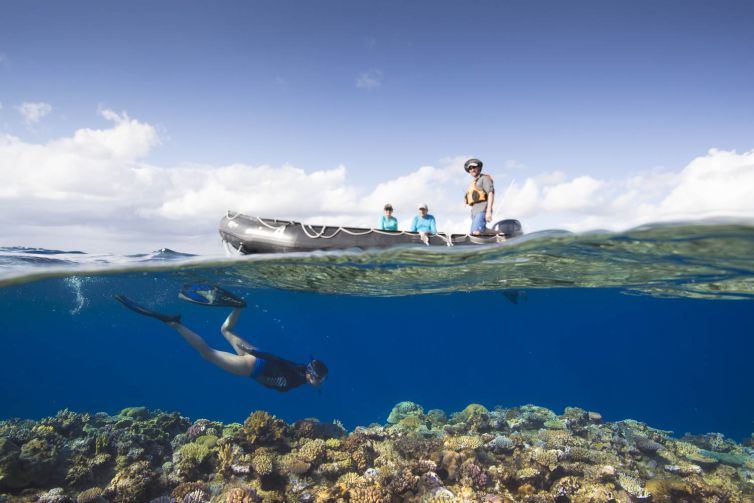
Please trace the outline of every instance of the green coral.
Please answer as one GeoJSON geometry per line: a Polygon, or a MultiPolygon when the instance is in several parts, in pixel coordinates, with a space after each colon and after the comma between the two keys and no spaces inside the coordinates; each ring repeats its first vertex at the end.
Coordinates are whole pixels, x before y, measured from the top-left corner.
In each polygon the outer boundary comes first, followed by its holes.
{"type": "Polygon", "coordinates": [[[543,427],[552,430],[566,430],[566,422],[561,419],[551,419],[544,422],[543,427]]]}
{"type": "Polygon", "coordinates": [[[408,430],[416,430],[425,425],[423,420],[419,417],[414,415],[410,415],[402,418],[399,420],[396,426],[403,429],[408,430]]]}
{"type": "Polygon", "coordinates": [[[422,416],[424,412],[422,407],[415,403],[410,401],[404,401],[395,405],[388,416],[387,421],[390,424],[396,424],[404,418],[408,416],[422,416]]]}
{"type": "Polygon", "coordinates": [[[235,437],[243,431],[243,425],[239,423],[231,423],[224,426],[221,436],[222,438],[231,437],[235,437]]]}
{"type": "Polygon", "coordinates": [[[135,407],[129,407],[122,409],[118,415],[135,419],[146,419],[149,417],[149,413],[146,407],[140,406],[135,407]]]}
{"type": "Polygon", "coordinates": [[[464,410],[452,416],[455,422],[462,422],[469,423],[473,422],[482,416],[489,416],[489,411],[483,405],[477,404],[469,404],[464,410]]]}
{"type": "Polygon", "coordinates": [[[182,464],[186,465],[190,468],[195,468],[202,464],[207,459],[211,452],[209,448],[206,444],[196,443],[189,443],[182,446],[179,451],[182,464]]]}
{"type": "Polygon", "coordinates": [[[95,454],[99,455],[108,451],[109,447],[109,436],[106,434],[97,435],[95,442],[95,454]]]}
{"type": "Polygon", "coordinates": [[[218,437],[214,435],[203,435],[198,437],[194,441],[194,443],[205,445],[210,449],[214,449],[218,441],[218,437]]]}

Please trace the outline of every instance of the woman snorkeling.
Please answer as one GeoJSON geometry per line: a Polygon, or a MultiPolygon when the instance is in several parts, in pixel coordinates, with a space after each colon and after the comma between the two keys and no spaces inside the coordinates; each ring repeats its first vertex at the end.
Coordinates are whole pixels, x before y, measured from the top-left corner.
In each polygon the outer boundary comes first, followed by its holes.
{"type": "Polygon", "coordinates": [[[182,324],[180,315],[168,315],[146,309],[124,295],[114,295],[115,299],[134,312],[160,320],[175,329],[205,360],[226,371],[237,375],[248,376],[265,386],[282,392],[290,390],[306,383],[319,387],[328,375],[328,367],[322,362],[313,358],[308,364],[298,364],[269,353],[262,352],[234,333],[233,329],[242,310],[247,305],[244,300],[217,286],[205,285],[189,285],[182,290],[178,297],[189,302],[210,306],[224,306],[234,308],[221,327],[221,333],[234,349],[236,354],[213,349],[207,345],[203,338],[182,324]]]}

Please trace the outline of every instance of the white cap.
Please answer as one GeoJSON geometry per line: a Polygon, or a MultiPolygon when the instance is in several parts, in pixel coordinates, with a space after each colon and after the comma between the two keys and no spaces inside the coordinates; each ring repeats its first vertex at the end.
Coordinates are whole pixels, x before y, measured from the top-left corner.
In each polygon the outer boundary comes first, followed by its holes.
{"type": "Polygon", "coordinates": [[[423,209],[428,211],[428,205],[425,203],[421,203],[418,208],[419,209],[423,209]]]}

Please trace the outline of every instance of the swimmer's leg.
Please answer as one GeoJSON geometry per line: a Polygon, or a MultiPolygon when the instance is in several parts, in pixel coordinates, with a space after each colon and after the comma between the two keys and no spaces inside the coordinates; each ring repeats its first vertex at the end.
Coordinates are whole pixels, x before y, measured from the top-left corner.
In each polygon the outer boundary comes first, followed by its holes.
{"type": "Polygon", "coordinates": [[[169,315],[149,310],[123,295],[118,294],[114,296],[115,299],[129,309],[137,313],[145,316],[152,317],[164,322],[180,322],[181,315],[169,315]]]}
{"type": "Polygon", "coordinates": [[[221,333],[234,349],[238,355],[249,355],[251,350],[256,349],[254,346],[237,335],[232,331],[241,312],[241,308],[235,308],[230,314],[221,327],[221,333]]]}
{"type": "Polygon", "coordinates": [[[237,375],[246,376],[250,376],[256,362],[256,358],[250,354],[236,355],[227,352],[215,350],[207,345],[203,338],[179,322],[167,322],[167,324],[173,328],[206,360],[218,367],[226,371],[237,375]]]}

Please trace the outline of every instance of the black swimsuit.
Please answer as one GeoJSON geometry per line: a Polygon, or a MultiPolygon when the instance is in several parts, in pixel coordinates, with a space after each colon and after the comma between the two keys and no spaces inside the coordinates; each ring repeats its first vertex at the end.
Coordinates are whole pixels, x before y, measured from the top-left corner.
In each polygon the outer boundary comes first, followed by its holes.
{"type": "Polygon", "coordinates": [[[255,365],[250,377],[266,387],[274,389],[278,391],[284,392],[297,387],[307,382],[306,375],[306,366],[301,364],[297,364],[268,353],[261,352],[256,350],[251,350],[249,353],[257,358],[255,365]]]}

